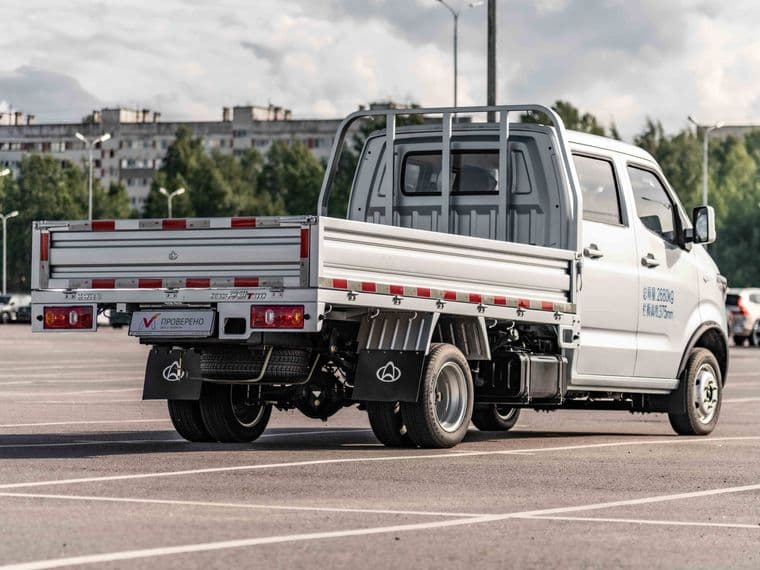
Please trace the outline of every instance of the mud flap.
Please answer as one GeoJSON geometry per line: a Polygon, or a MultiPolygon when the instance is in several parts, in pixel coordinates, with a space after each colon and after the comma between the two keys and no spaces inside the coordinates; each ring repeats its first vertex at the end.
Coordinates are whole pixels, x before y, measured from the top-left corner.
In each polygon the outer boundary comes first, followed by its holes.
{"type": "Polygon", "coordinates": [[[171,349],[167,347],[155,346],[150,351],[146,365],[143,400],[161,399],[184,400],[199,400],[202,385],[199,354],[191,350],[171,349]]]}
{"type": "Polygon", "coordinates": [[[353,399],[359,401],[416,402],[418,397],[420,382],[425,361],[425,351],[362,350],[359,354],[357,369],[354,381],[353,399]]]}

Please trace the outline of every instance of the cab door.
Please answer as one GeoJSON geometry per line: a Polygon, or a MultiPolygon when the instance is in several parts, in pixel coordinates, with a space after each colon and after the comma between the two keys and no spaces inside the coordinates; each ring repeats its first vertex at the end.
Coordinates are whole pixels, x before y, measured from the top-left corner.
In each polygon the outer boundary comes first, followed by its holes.
{"type": "Polygon", "coordinates": [[[698,313],[699,293],[698,275],[695,255],[679,245],[682,225],[678,203],[667,187],[659,173],[644,165],[628,164],[627,171],[636,210],[635,229],[640,278],[638,325],[638,350],[634,375],[638,377],[659,378],[675,378],[690,329],[690,319],[698,313]]]}
{"type": "Polygon", "coordinates": [[[583,259],[580,313],[582,326],[576,372],[582,375],[629,377],[633,375],[636,361],[636,331],[638,315],[638,261],[634,230],[630,225],[614,163],[609,157],[574,153],[574,160],[583,196],[583,259]]]}

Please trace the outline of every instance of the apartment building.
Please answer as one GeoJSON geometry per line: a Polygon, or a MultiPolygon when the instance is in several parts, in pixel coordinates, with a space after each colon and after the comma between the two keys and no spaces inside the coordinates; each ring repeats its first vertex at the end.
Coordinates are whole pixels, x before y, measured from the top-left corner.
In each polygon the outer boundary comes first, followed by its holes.
{"type": "Polygon", "coordinates": [[[126,188],[133,208],[138,211],[142,209],[156,171],[161,167],[162,161],[179,128],[184,126],[201,139],[209,152],[215,149],[223,153],[238,154],[249,148],[254,148],[265,154],[275,140],[300,141],[320,160],[328,158],[339,119],[293,119],[289,110],[271,105],[264,107],[248,105],[223,108],[221,121],[185,121],[163,122],[159,112],[121,108],[107,108],[95,111],[78,123],[54,124],[35,124],[32,116],[17,112],[0,117],[0,169],[7,167],[16,175],[23,156],[28,153],[42,153],[86,167],[88,158],[87,145],[75,136],[78,132],[91,140],[108,132],[110,139],[95,146],[93,163],[94,175],[104,186],[120,181],[126,188]]]}

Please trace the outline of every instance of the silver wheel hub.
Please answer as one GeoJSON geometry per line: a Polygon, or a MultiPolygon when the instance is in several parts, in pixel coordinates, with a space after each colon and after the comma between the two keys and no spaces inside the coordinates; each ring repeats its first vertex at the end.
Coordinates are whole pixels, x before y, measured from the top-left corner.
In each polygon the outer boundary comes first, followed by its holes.
{"type": "Polygon", "coordinates": [[[254,388],[250,386],[241,386],[239,387],[233,386],[230,392],[230,401],[233,414],[240,425],[247,428],[251,428],[257,425],[261,420],[265,412],[265,406],[261,405],[252,399],[254,388]]]}
{"type": "Polygon", "coordinates": [[[440,370],[436,379],[434,394],[436,419],[443,430],[447,432],[453,432],[460,428],[464,421],[468,403],[467,385],[464,374],[460,367],[455,362],[447,362],[440,370]]]}
{"type": "Polygon", "coordinates": [[[715,415],[719,402],[719,391],[718,380],[712,366],[706,364],[701,366],[697,372],[694,387],[694,404],[696,411],[697,419],[703,424],[707,424],[711,422],[715,415]]]}

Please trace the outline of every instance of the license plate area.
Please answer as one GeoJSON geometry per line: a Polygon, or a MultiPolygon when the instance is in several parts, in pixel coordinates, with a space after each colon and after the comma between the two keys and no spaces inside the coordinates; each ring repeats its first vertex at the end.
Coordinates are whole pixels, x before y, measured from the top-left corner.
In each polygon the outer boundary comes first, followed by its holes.
{"type": "Polygon", "coordinates": [[[129,335],[145,338],[152,337],[204,338],[213,334],[216,313],[212,310],[156,310],[154,311],[138,311],[132,314],[129,331],[129,335]]]}

